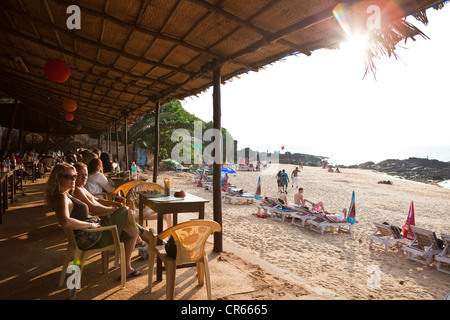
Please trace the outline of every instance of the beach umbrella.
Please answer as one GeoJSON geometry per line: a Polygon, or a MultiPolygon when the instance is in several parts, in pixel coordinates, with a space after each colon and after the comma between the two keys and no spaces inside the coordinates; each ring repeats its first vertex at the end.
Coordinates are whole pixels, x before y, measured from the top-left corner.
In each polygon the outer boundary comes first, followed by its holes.
{"type": "Polygon", "coordinates": [[[177,167],[181,165],[180,163],[173,159],[166,159],[162,161],[163,163],[169,167],[177,167]]]}
{"type": "Polygon", "coordinates": [[[257,189],[256,187],[255,197],[256,199],[260,199],[261,197],[261,179],[259,176],[258,180],[257,189]]]}
{"type": "Polygon", "coordinates": [[[406,238],[410,240],[414,240],[414,234],[411,228],[411,225],[415,225],[415,218],[413,201],[412,200],[407,218],[403,227],[402,233],[404,238],[406,238]]]}
{"type": "Polygon", "coordinates": [[[351,202],[348,212],[348,215],[346,221],[352,223],[350,224],[354,224],[356,220],[355,219],[356,214],[355,201],[355,193],[353,190],[351,202]]]}
{"type": "Polygon", "coordinates": [[[200,177],[198,181],[197,187],[202,187],[202,180],[205,173],[206,167],[206,165],[204,164],[202,172],[200,177]]]}
{"type": "Polygon", "coordinates": [[[223,180],[222,187],[222,191],[227,191],[228,187],[228,174],[226,173],[224,178],[223,180]]]}
{"type": "Polygon", "coordinates": [[[29,133],[25,135],[25,139],[26,143],[33,144],[39,144],[43,142],[44,142],[44,138],[41,134],[35,133],[29,133]]]}
{"type": "Polygon", "coordinates": [[[226,166],[222,166],[221,171],[229,174],[236,174],[236,172],[233,168],[226,166]]]}

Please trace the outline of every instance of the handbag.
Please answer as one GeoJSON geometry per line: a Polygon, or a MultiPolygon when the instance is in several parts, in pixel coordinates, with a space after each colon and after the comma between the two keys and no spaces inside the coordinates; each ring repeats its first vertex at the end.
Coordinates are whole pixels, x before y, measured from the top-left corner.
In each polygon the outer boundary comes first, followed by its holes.
{"type": "MultiPolygon", "coordinates": [[[[102,233],[103,232],[89,232],[82,230],[74,230],[74,236],[78,246],[81,250],[87,250],[91,248],[96,244],[97,244],[101,237],[102,233]]],[[[100,221],[101,220],[95,217],[91,217],[93,218],[89,218],[86,222],[95,223],[99,223],[100,221]]]]}
{"type": "Polygon", "coordinates": [[[174,259],[176,259],[177,254],[177,250],[176,243],[173,237],[174,236],[170,236],[170,237],[166,244],[165,245],[165,249],[168,256],[174,259]]]}

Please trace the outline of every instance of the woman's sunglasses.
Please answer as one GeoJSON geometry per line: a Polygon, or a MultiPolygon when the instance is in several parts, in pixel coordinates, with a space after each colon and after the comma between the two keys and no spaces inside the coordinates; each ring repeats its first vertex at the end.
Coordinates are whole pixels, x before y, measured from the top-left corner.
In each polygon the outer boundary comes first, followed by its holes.
{"type": "Polygon", "coordinates": [[[71,180],[76,180],[78,176],[77,174],[73,175],[68,174],[66,175],[62,175],[59,177],[65,178],[71,180]]]}

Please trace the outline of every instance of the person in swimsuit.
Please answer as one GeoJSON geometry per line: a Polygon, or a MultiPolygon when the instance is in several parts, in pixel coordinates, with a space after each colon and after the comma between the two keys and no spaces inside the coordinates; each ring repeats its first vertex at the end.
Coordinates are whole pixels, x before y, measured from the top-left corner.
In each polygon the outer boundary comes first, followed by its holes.
{"type": "MultiPolygon", "coordinates": [[[[75,188],[70,192],[74,197],[88,205],[90,212],[94,214],[110,214],[119,211],[123,214],[126,214],[132,227],[134,223],[139,230],[140,237],[139,235],[136,246],[137,247],[141,247],[145,245],[145,242],[149,242],[149,231],[145,230],[143,227],[136,223],[135,218],[133,214],[128,207],[126,212],[123,210],[119,210],[118,208],[124,207],[124,200],[126,199],[120,197],[115,200],[110,200],[94,197],[85,187],[88,177],[88,172],[87,165],[81,162],[77,162],[74,166],[77,172],[77,178],[75,182],[75,188]]],[[[143,218],[146,218],[145,214],[143,218]]]]}
{"type": "MultiPolygon", "coordinates": [[[[104,209],[103,213],[97,212],[93,216],[89,214],[89,206],[71,195],[69,191],[75,188],[75,182],[77,178],[77,173],[75,167],[65,162],[61,162],[56,164],[51,172],[47,182],[47,189],[45,195],[46,204],[55,211],[59,223],[62,228],[73,230],[81,230],[97,228],[110,225],[116,225],[121,240],[124,244],[126,261],[126,270],[127,278],[138,276],[142,274],[142,271],[136,270],[131,266],[131,255],[140,232],[135,223],[129,223],[128,215],[128,211],[126,207],[114,208],[110,208],[110,211],[104,209]],[[103,214],[112,213],[100,219],[97,215],[103,214]]],[[[112,235],[110,231],[103,231],[99,241],[94,245],[103,247],[112,243],[112,235]]]]}

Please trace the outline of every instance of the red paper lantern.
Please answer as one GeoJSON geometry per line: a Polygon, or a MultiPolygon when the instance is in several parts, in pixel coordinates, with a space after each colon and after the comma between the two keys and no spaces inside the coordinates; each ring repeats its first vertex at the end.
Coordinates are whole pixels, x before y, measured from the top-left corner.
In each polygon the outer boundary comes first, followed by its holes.
{"type": "Polygon", "coordinates": [[[44,73],[47,78],[51,81],[59,83],[65,82],[69,77],[71,72],[70,68],[67,63],[59,59],[52,59],[47,62],[44,67],[44,73]]]}
{"type": "Polygon", "coordinates": [[[67,112],[65,115],[65,120],[68,121],[72,121],[74,118],[74,114],[70,112],[67,112]]]}
{"type": "Polygon", "coordinates": [[[65,111],[70,112],[74,112],[77,108],[77,102],[73,99],[68,98],[70,99],[65,99],[63,103],[63,107],[65,111]]]}

